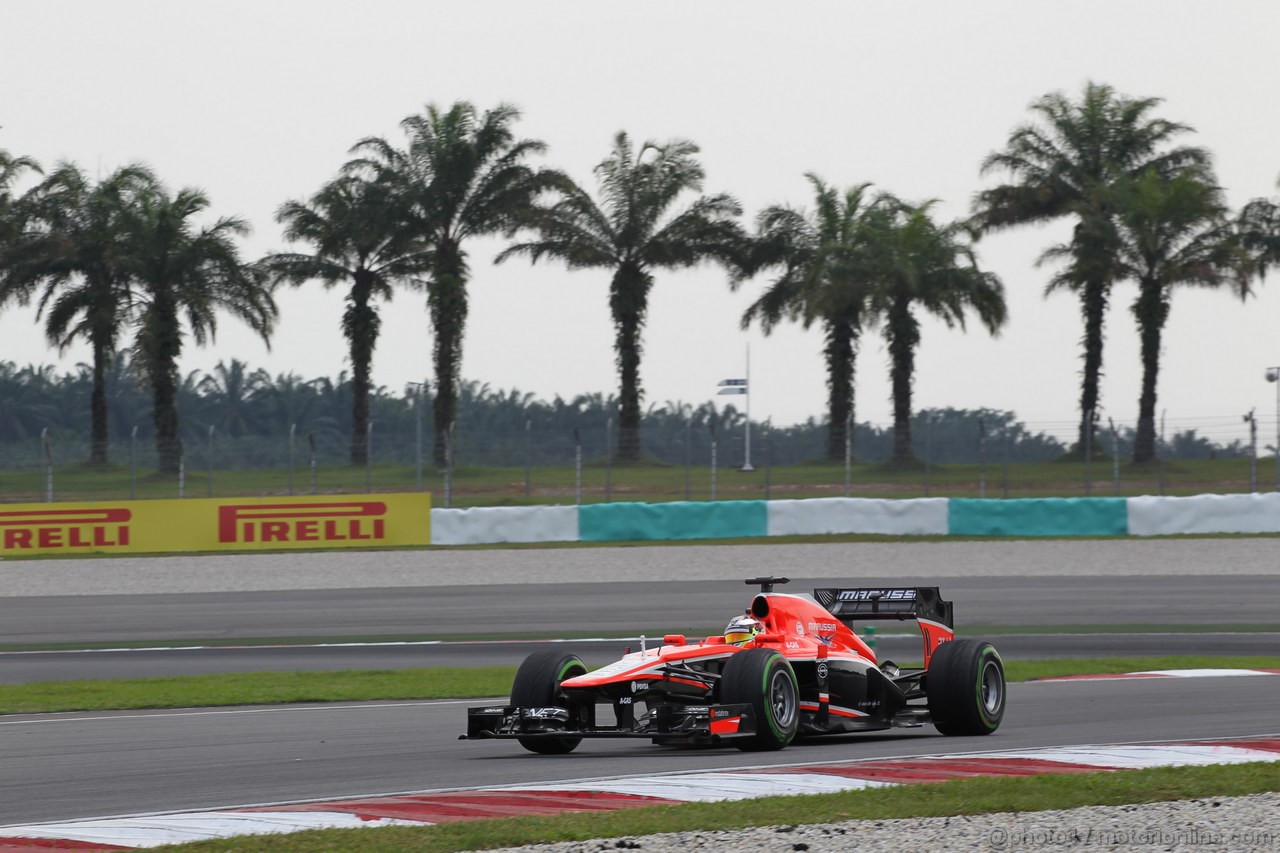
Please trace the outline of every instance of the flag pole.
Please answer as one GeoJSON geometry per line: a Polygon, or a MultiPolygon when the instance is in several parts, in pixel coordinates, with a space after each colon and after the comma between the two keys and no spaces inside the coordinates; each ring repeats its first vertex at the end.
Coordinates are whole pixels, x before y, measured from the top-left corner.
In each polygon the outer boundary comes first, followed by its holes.
{"type": "Polygon", "coordinates": [[[741,470],[745,472],[754,471],[751,461],[750,420],[750,395],[751,391],[750,376],[750,350],[749,342],[746,346],[746,393],[745,410],[746,414],[744,450],[744,464],[741,470]]]}

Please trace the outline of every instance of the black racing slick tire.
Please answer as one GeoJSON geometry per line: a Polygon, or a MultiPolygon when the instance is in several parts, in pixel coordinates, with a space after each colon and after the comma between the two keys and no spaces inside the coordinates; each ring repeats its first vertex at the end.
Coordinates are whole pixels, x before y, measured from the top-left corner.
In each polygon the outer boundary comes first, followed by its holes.
{"type": "Polygon", "coordinates": [[[732,655],[725,664],[720,681],[720,701],[724,704],[748,704],[752,708],[757,730],[753,736],[735,740],[733,744],[743,751],[764,751],[781,749],[793,741],[799,729],[800,712],[798,683],[792,667],[783,655],[771,649],[748,649],[732,655]]]}
{"type": "Polygon", "coordinates": [[[957,640],[939,645],[933,653],[924,681],[928,707],[933,724],[941,734],[952,736],[968,736],[987,735],[999,728],[1004,715],[1007,692],[1003,662],[991,643],[974,640],[957,640]]]}
{"type": "MultiPolygon", "coordinates": [[[[569,707],[568,699],[559,685],[566,679],[587,673],[587,668],[578,656],[554,650],[535,653],[526,658],[517,671],[511,693],[511,705],[525,707],[569,707]]],[[[561,738],[518,738],[518,742],[527,750],[541,754],[565,754],[575,750],[582,738],[561,738]]]]}

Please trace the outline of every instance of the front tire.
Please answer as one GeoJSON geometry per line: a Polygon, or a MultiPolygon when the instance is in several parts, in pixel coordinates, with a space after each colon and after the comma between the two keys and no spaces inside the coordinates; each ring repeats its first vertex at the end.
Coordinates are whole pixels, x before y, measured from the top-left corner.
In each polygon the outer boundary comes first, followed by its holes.
{"type": "MultiPolygon", "coordinates": [[[[587,668],[578,656],[553,650],[534,653],[526,658],[516,673],[511,694],[511,705],[525,707],[552,707],[569,708],[568,698],[560,686],[564,680],[587,673],[587,668]]],[[[518,738],[518,742],[527,750],[540,754],[568,754],[580,744],[581,738],[518,738]]]]}
{"type": "Polygon", "coordinates": [[[938,731],[947,736],[967,736],[988,735],[998,728],[1003,718],[1007,691],[1003,663],[998,653],[990,643],[974,640],[959,640],[941,644],[933,653],[924,681],[930,715],[938,731]]]}
{"type": "Polygon", "coordinates": [[[736,747],[745,751],[779,750],[792,742],[798,732],[800,715],[798,682],[790,663],[778,652],[768,649],[747,649],[731,656],[725,664],[720,682],[720,701],[724,704],[749,704],[753,710],[757,730],[754,736],[733,741],[736,747]]]}

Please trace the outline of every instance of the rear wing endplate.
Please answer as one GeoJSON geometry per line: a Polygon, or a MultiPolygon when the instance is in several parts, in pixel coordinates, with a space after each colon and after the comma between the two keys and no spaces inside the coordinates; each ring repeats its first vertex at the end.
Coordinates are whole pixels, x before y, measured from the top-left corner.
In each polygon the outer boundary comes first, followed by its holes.
{"type": "Polygon", "coordinates": [[[813,590],[815,599],[833,615],[843,621],[894,620],[902,621],[925,619],[954,629],[952,602],[943,600],[938,587],[858,587],[854,588],[821,588],[813,590]]]}

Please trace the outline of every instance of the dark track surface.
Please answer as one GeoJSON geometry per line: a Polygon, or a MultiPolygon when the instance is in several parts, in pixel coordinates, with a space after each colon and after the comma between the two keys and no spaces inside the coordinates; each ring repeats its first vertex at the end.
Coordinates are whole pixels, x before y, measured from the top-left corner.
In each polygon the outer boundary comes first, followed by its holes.
{"type": "MultiPolygon", "coordinates": [[[[547,645],[533,642],[423,644],[419,645],[222,648],[82,652],[0,653],[0,685],[52,680],[157,677],[177,675],[259,672],[361,670],[447,666],[451,667],[514,666],[532,652],[547,645]]],[[[1280,647],[1279,633],[1143,634],[985,634],[982,638],[992,640],[1006,660],[1060,658],[1186,655],[1274,655],[1280,647]]],[[[629,647],[639,648],[639,641],[620,639],[601,642],[569,641],[563,647],[590,662],[606,663],[629,647]]],[[[918,635],[880,636],[876,648],[880,657],[901,661],[920,660],[921,641],[918,635]]]]}
{"type": "MultiPolygon", "coordinates": [[[[174,594],[34,596],[1,600],[0,644],[35,644],[325,636],[491,636],[569,630],[579,635],[610,637],[671,631],[716,630],[750,600],[750,590],[735,578],[724,581],[654,582],[619,581],[536,584],[333,589],[174,594]]],[[[955,605],[957,625],[989,625],[1274,624],[1280,628],[1280,572],[1272,575],[981,577],[930,579],[859,577],[859,585],[936,585],[955,605]]],[[[798,578],[779,591],[809,592],[816,587],[837,585],[837,581],[798,578]]]]}
{"type": "MultiPolygon", "coordinates": [[[[713,632],[750,598],[750,590],[738,582],[696,581],[497,585],[100,596],[48,596],[1,599],[0,643],[12,644],[197,640],[287,637],[449,636],[463,641],[515,633],[554,634],[557,630],[602,637],[660,636],[670,630],[695,635],[713,632]]],[[[991,636],[1007,658],[1138,656],[1169,654],[1268,655],[1280,647],[1280,576],[992,577],[950,578],[938,584],[955,605],[957,624],[992,626],[991,636]],[[1228,623],[1276,624],[1276,633],[1140,634],[1055,634],[1054,625],[1213,625],[1228,623]],[[999,635],[1000,625],[1042,624],[1046,633],[999,635]]],[[[301,648],[230,648],[174,651],[14,654],[0,653],[0,684],[53,679],[137,677],[203,673],[515,664],[532,650],[527,643],[301,648]]],[[[878,647],[882,655],[904,660],[919,657],[915,638],[884,637],[878,647]]],[[[623,642],[581,647],[587,658],[616,655],[623,642]]],[[[784,589],[806,591],[833,581],[798,579],[784,589]]],[[[905,626],[881,625],[881,633],[902,633],[905,626]]],[[[867,578],[867,585],[896,583],[892,578],[867,578]]]]}
{"type": "Polygon", "coordinates": [[[676,750],[629,742],[587,741],[571,756],[542,757],[526,753],[515,742],[458,742],[467,703],[397,703],[179,712],[78,714],[0,718],[0,824],[445,788],[541,782],[603,776],[1051,746],[1274,734],[1280,727],[1275,710],[1280,694],[1280,677],[1255,677],[1012,684],[1005,725],[991,737],[944,738],[929,727],[806,742],[774,754],[741,753],[734,749],[676,750]]]}

